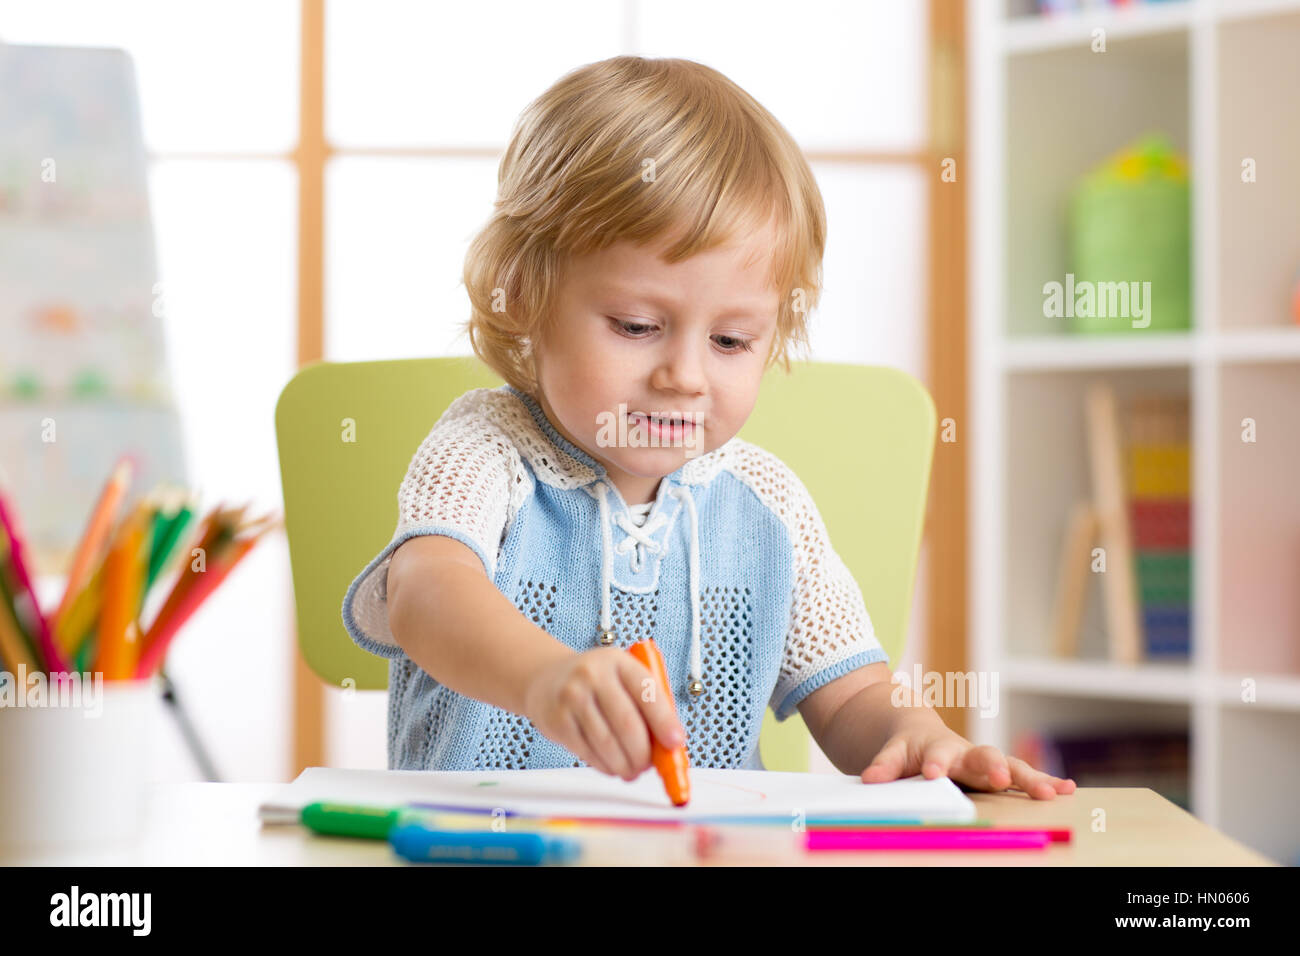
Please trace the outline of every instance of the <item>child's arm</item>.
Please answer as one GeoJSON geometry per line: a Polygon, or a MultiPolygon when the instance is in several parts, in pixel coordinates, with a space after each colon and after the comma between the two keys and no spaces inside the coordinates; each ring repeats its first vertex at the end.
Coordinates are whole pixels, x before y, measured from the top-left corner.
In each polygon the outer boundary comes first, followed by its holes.
{"type": "Polygon", "coordinates": [[[609,647],[577,652],[529,621],[490,581],[479,558],[469,547],[446,535],[423,535],[410,539],[394,551],[388,571],[388,623],[393,636],[411,660],[438,681],[461,694],[527,717],[543,735],[560,744],[596,769],[631,781],[651,765],[651,734],[669,749],[687,740],[667,695],[646,694],[647,669],[625,650],[609,647]]]}
{"type": "Polygon", "coordinates": [[[524,713],[524,695],[529,681],[543,666],[578,653],[560,642],[528,620],[488,579],[480,560],[470,548],[454,538],[441,535],[422,535],[410,539],[394,551],[388,573],[388,613],[391,632],[408,657],[435,679],[458,692],[515,713],[524,713]]]}
{"type": "Polygon", "coordinates": [[[989,791],[1017,788],[1037,799],[1052,799],[1057,793],[1072,794],[1076,784],[1037,770],[1020,758],[1004,756],[995,746],[976,746],[947,727],[917,690],[892,682],[887,664],[878,662],[843,675],[808,695],[798,707],[818,744],[841,773],[860,775],[864,783],[886,782],[920,773],[930,779],[945,775],[970,788],[989,791]]]}
{"type": "MultiPolygon", "coordinates": [[[[830,682],[812,693],[799,704],[798,710],[813,737],[831,762],[843,773],[860,774],[891,736],[890,719],[865,719],[859,714],[868,688],[876,688],[870,693],[887,695],[893,687],[889,665],[884,662],[877,662],[858,669],[830,682]]],[[[868,714],[876,713],[868,707],[868,714]]]]}

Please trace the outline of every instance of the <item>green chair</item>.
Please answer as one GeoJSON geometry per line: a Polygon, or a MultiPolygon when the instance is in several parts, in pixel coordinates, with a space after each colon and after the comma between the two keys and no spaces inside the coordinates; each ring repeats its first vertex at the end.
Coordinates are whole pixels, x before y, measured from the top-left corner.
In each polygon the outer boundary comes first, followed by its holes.
{"type": "MultiPolygon", "coordinates": [[[[396,492],[416,449],[450,401],[472,388],[499,386],[502,382],[475,357],[316,364],[302,369],[284,388],[276,408],[276,425],[300,649],[310,668],[328,684],[359,689],[385,689],[388,661],[358,648],[341,622],[341,599],[355,576],[389,541],[397,520],[396,492]]],[[[775,453],[797,473],[811,493],[827,525],[833,545],[859,583],[878,638],[895,667],[902,652],[923,523],[935,432],[935,411],[929,394],[917,380],[896,369],[824,363],[793,363],[790,376],[777,366],[766,374],[756,407],[739,436],[775,453]]],[[[810,735],[798,713],[778,724],[769,708],[760,735],[760,753],[768,770],[807,771],[810,735]]]]}

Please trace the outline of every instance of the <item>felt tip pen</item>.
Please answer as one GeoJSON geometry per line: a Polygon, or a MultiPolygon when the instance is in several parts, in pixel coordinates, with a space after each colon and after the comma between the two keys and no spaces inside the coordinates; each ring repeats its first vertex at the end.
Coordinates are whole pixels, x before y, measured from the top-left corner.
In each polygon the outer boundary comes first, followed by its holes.
{"type": "Polygon", "coordinates": [[[579,837],[583,855],[621,864],[668,865],[695,862],[701,844],[695,827],[681,825],[657,828],[653,834],[644,829],[609,825],[589,825],[576,820],[498,814],[490,817],[479,812],[444,812],[406,806],[397,808],[317,802],[306,806],[291,818],[286,815],[280,822],[299,822],[315,833],[332,837],[387,840],[394,826],[401,822],[418,822],[430,830],[453,831],[458,834],[537,833],[579,837]]]}
{"type": "Polygon", "coordinates": [[[388,841],[396,853],[404,859],[414,862],[525,865],[564,864],[574,862],[581,856],[582,848],[579,840],[537,832],[497,832],[438,830],[416,820],[404,820],[395,825],[388,833],[388,841]]]}
{"type": "Polygon", "coordinates": [[[789,825],[761,827],[719,825],[697,827],[697,854],[700,859],[734,863],[745,861],[779,864],[805,852],[804,832],[793,830],[789,825]]]}
{"type": "MultiPolygon", "coordinates": [[[[690,801],[689,762],[685,743],[670,749],[665,747],[652,735],[652,761],[663,781],[669,797],[674,806],[682,806],[690,801]]],[[[675,712],[675,704],[663,657],[653,639],[649,638],[633,645],[626,650],[648,669],[660,690],[665,694],[669,708],[675,712]]]]}
{"type": "Polygon", "coordinates": [[[1052,841],[1051,836],[1047,831],[972,830],[963,831],[951,830],[944,832],[911,831],[853,832],[819,831],[806,831],[806,847],[809,851],[938,850],[1043,849],[1052,841]]]}
{"type": "Polygon", "coordinates": [[[615,822],[591,822],[560,818],[495,818],[489,827],[481,815],[436,812],[424,814],[421,819],[427,827],[447,831],[536,832],[573,837],[581,843],[583,863],[590,861],[599,865],[648,865],[652,866],[689,865],[705,855],[712,844],[707,832],[713,828],[681,823],[660,827],[625,826],[615,822]]]}
{"type": "Polygon", "coordinates": [[[302,824],[318,834],[371,839],[385,839],[394,825],[404,818],[421,816],[419,812],[404,808],[377,807],[325,802],[314,802],[303,807],[300,818],[302,824]]]}
{"type": "Polygon", "coordinates": [[[419,820],[432,828],[446,830],[496,832],[519,831],[572,831],[585,828],[579,821],[557,818],[496,815],[489,817],[475,813],[464,813],[452,811],[421,811],[412,811],[411,819],[419,820]]]}

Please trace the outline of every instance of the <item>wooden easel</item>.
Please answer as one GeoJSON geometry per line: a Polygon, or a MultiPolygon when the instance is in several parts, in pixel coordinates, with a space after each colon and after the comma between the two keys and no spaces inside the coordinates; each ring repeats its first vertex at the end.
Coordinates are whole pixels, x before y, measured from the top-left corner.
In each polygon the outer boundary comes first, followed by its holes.
{"type": "Polygon", "coordinates": [[[1077,657],[1078,634],[1094,545],[1099,543],[1105,552],[1104,590],[1111,661],[1134,664],[1142,660],[1142,630],[1135,590],[1136,575],[1124,482],[1121,438],[1113,389],[1107,384],[1093,384],[1086,391],[1086,412],[1093,491],[1093,499],[1076,502],[1061,551],[1054,618],[1054,649],[1059,656],[1077,657]]]}

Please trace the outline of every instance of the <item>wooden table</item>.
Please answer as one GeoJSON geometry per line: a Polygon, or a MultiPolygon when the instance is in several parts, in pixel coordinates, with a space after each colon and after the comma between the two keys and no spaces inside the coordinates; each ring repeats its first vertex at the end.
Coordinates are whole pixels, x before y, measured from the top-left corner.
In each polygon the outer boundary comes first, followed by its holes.
{"type": "MultiPolygon", "coordinates": [[[[1053,843],[1043,850],[988,851],[838,852],[800,853],[762,857],[754,854],[706,861],[714,864],[747,863],[780,865],[885,866],[967,865],[996,866],[1265,866],[1278,864],[1216,831],[1151,790],[1140,788],[1085,788],[1050,801],[1037,801],[1018,793],[969,793],[981,816],[1003,827],[1072,828],[1073,838],[1070,844],[1053,843]]],[[[257,807],[284,785],[186,783],[160,785],[154,789],[148,828],[140,841],[126,847],[0,854],[3,865],[126,865],[199,866],[258,865],[274,866],[405,865],[384,842],[322,837],[295,826],[263,826],[257,818],[257,807]]],[[[596,866],[667,862],[650,841],[630,854],[609,851],[590,854],[586,862],[596,866]]]]}

